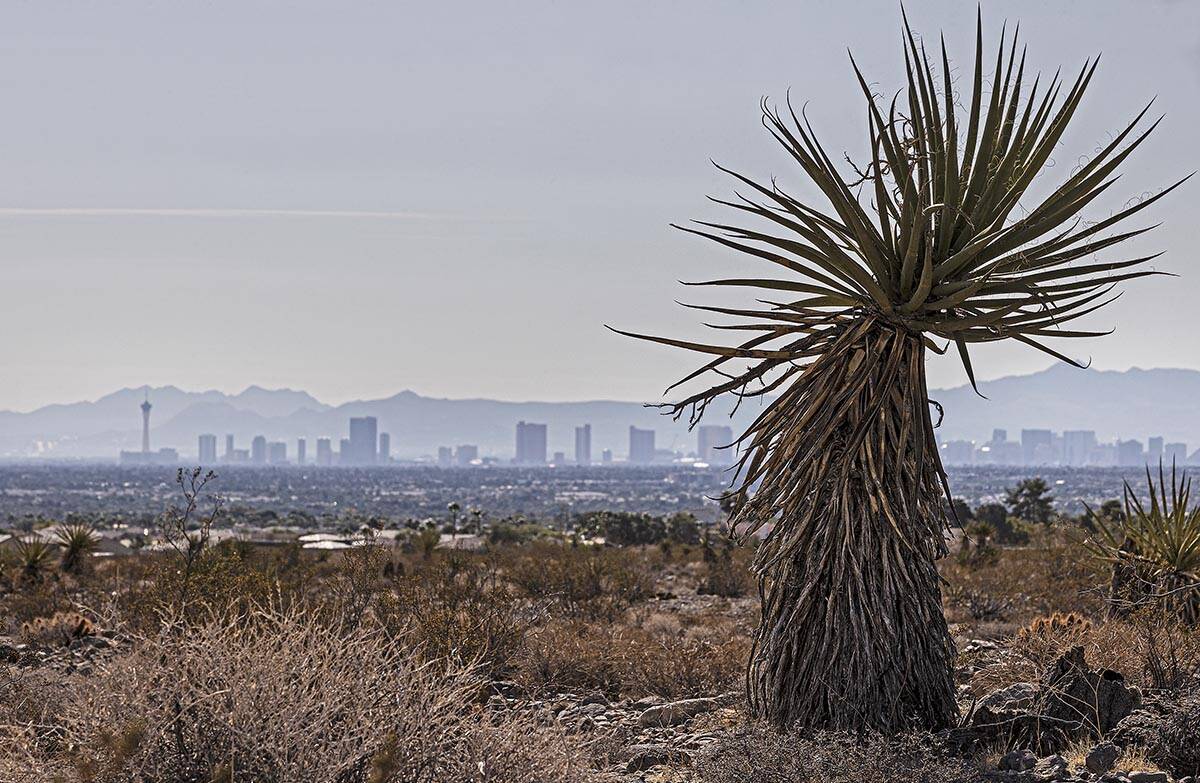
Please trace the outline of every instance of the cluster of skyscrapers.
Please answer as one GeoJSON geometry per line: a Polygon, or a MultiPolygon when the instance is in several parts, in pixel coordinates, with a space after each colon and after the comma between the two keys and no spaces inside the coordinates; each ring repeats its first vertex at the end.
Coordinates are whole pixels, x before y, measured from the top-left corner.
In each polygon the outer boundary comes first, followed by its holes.
{"type": "MultiPolygon", "coordinates": [[[[548,424],[521,421],[516,424],[514,464],[521,465],[567,464],[590,465],[594,463],[591,423],[574,427],[574,458],[569,460],[565,452],[548,453],[548,424]]],[[[730,464],[732,452],[728,447],[733,438],[731,427],[718,425],[698,426],[696,457],[698,461],[710,464],[730,464]]],[[[656,434],[654,430],[629,426],[627,464],[643,465],[673,461],[677,455],[669,450],[661,450],[656,447],[656,434]]],[[[444,467],[480,464],[478,448],[472,445],[461,445],[456,448],[440,447],[438,454],[438,464],[444,467]]],[[[614,460],[612,449],[603,449],[598,457],[601,464],[612,464],[614,460]]]]}
{"type": "MultiPolygon", "coordinates": [[[[314,464],[320,466],[367,466],[391,462],[389,433],[379,433],[376,417],[353,417],[349,421],[349,437],[340,439],[336,453],[331,438],[317,438],[314,464]]],[[[220,462],[260,465],[308,464],[307,442],[305,438],[297,438],[294,462],[289,458],[287,443],[282,441],[268,441],[262,434],[253,438],[249,449],[236,449],[234,435],[225,435],[225,447],[220,462]]],[[[217,437],[211,434],[201,434],[198,443],[199,465],[217,464],[217,437]]]]}
{"type": "Polygon", "coordinates": [[[1100,443],[1093,430],[1070,430],[1059,433],[1046,429],[1022,429],[1019,440],[1009,440],[1005,429],[995,429],[990,441],[981,443],[965,440],[950,440],[940,444],[943,464],[952,465],[1057,466],[1081,467],[1088,466],[1128,466],[1157,465],[1160,460],[1165,464],[1186,464],[1189,460],[1187,445],[1181,442],[1166,443],[1161,436],[1150,437],[1145,445],[1140,440],[1119,440],[1109,443],[1100,443]]]}

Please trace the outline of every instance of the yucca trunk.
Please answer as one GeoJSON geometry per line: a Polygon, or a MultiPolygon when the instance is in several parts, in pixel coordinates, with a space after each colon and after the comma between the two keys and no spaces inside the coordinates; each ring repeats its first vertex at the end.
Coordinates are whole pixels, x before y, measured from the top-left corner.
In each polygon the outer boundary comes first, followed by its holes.
{"type": "Polygon", "coordinates": [[[785,489],[782,494],[761,491],[748,501],[741,517],[775,511],[774,524],[759,550],[756,563],[762,599],[762,616],[749,669],[749,694],[754,712],[779,726],[880,731],[945,727],[956,715],[952,674],[953,647],[942,612],[936,559],[945,555],[943,486],[926,391],[923,344],[919,336],[868,316],[850,323],[822,358],[811,364],[793,387],[796,425],[785,430],[765,464],[764,484],[785,489]]]}

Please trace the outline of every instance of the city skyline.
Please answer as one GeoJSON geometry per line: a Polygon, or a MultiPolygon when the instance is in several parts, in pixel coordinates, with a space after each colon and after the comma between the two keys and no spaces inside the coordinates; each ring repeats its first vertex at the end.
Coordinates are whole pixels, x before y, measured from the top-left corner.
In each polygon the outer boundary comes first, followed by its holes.
{"type": "MultiPolygon", "coordinates": [[[[50,4],[13,4],[1,36],[0,61],[9,73],[37,74],[7,85],[8,126],[0,207],[9,273],[0,296],[0,329],[23,337],[0,348],[7,374],[0,409],[21,411],[98,396],[133,381],[233,390],[249,379],[269,387],[302,387],[335,404],[415,386],[431,396],[574,400],[600,398],[658,401],[666,380],[693,370],[692,360],[656,346],[631,346],[602,324],[685,337],[708,335],[687,313],[663,303],[705,294],[672,282],[726,277],[743,266],[668,224],[718,216],[703,196],[728,197],[732,186],[708,160],[797,186],[793,166],[766,138],[759,124],[759,98],[800,100],[834,157],[858,149],[867,125],[843,44],[853,39],[860,66],[885,94],[900,86],[894,60],[897,13],[846,14],[831,2],[739,6],[701,3],[682,13],[670,4],[536,5],[518,14],[490,5],[465,15],[436,4],[309,7],[174,5],[147,13],[143,4],[117,1],[64,13],[50,4]],[[180,300],[204,302],[203,337],[183,353],[174,344],[179,329],[191,327],[180,300]],[[803,69],[793,50],[796,29],[804,29],[808,62],[830,63],[830,71],[803,69]],[[392,346],[386,363],[365,359],[380,344],[392,346]],[[356,302],[352,318],[336,317],[338,302],[356,302]],[[436,323],[442,340],[415,339],[436,323]],[[138,354],[122,349],[136,332],[138,354]],[[694,132],[678,132],[684,115],[694,132]]],[[[1200,118],[1200,7],[1193,3],[1016,2],[982,12],[987,31],[1019,18],[1031,49],[1030,68],[1070,70],[1102,50],[1098,76],[1119,102],[1085,101],[1061,155],[1086,154],[1145,99],[1167,117],[1120,182],[1083,217],[1093,219],[1172,180],[1200,118]]],[[[1072,356],[1112,370],[1138,365],[1200,367],[1200,343],[1161,339],[1178,328],[1200,289],[1188,259],[1197,242],[1196,184],[1188,183],[1155,214],[1165,224],[1138,248],[1167,252],[1154,266],[1183,276],[1147,280],[1085,325],[1118,329],[1111,337],[1069,347],[1072,356]]],[[[920,35],[944,31],[959,79],[974,36],[975,5],[944,0],[915,0],[907,7],[920,35]]],[[[976,360],[981,380],[1047,366],[1043,356],[1025,347],[988,347],[976,360]]],[[[928,366],[932,386],[955,386],[966,380],[954,361],[937,358],[928,366]]],[[[1060,172],[1077,162],[1057,156],[1060,172]]]]}

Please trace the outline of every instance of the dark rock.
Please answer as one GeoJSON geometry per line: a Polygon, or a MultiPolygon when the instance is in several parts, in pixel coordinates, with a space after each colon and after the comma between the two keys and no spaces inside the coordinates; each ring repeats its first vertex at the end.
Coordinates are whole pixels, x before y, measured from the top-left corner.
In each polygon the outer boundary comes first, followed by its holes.
{"type": "Polygon", "coordinates": [[[1031,750],[1015,750],[1006,754],[1000,759],[999,768],[1002,771],[1014,771],[1021,772],[1033,769],[1037,763],[1037,757],[1031,750]]]}
{"type": "Polygon", "coordinates": [[[1167,772],[1134,771],[1129,773],[1127,777],[1131,783],[1169,783],[1170,778],[1167,772]]]}
{"type": "Polygon", "coordinates": [[[654,767],[669,764],[680,764],[689,762],[688,754],[661,744],[642,744],[630,746],[626,750],[630,757],[625,769],[626,773],[645,771],[654,767]]]}
{"type": "Polygon", "coordinates": [[[1127,686],[1122,675],[1109,669],[1088,670],[1082,646],[1076,646],[1064,654],[1047,670],[1031,702],[1018,708],[1029,697],[1029,690],[1022,683],[992,694],[977,706],[970,719],[977,739],[1005,739],[1042,753],[1062,751],[1071,741],[1087,737],[1104,737],[1141,705],[1141,692],[1136,688],[1127,686]]]}
{"type": "Polygon", "coordinates": [[[1085,757],[1085,767],[1094,774],[1102,774],[1111,770],[1115,764],[1121,753],[1120,748],[1111,742],[1103,742],[1093,747],[1085,757]]]}
{"type": "Polygon", "coordinates": [[[1059,755],[1053,755],[1037,761],[1032,771],[1035,779],[1039,781],[1056,781],[1063,780],[1070,776],[1070,768],[1066,759],[1059,755]]]}

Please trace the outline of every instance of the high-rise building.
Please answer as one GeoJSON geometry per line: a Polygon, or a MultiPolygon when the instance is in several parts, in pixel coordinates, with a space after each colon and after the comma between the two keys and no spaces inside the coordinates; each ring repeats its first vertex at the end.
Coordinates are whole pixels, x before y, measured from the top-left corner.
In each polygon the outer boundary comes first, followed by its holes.
{"type": "Polygon", "coordinates": [[[367,416],[351,418],[349,424],[350,435],[349,440],[349,449],[344,450],[340,456],[340,464],[369,465],[376,463],[378,438],[377,421],[375,417],[367,416]]]}
{"type": "Polygon", "coordinates": [[[566,461],[565,452],[559,451],[553,453],[551,462],[556,466],[560,466],[565,465],[566,461]]]}
{"type": "Polygon", "coordinates": [[[631,425],[629,429],[629,462],[635,464],[649,464],[654,461],[655,453],[655,431],[650,429],[640,429],[631,425]]]}
{"type": "Polygon", "coordinates": [[[997,428],[993,430],[991,443],[995,444],[999,443],[1003,443],[1007,441],[1007,433],[1006,429],[997,428]]]}
{"type": "Polygon", "coordinates": [[[225,461],[230,462],[234,461],[234,454],[235,450],[234,435],[228,433],[225,437],[225,453],[224,455],[225,461]]]}
{"type": "Polygon", "coordinates": [[[464,444],[457,446],[454,456],[456,464],[460,466],[469,466],[478,459],[478,446],[471,444],[464,444]]]}
{"type": "Polygon", "coordinates": [[[697,438],[697,455],[700,461],[712,464],[728,464],[732,462],[733,453],[731,448],[720,448],[732,445],[733,437],[732,428],[724,425],[703,425],[698,427],[697,438]]]}
{"type": "Polygon", "coordinates": [[[949,440],[940,445],[941,460],[944,465],[968,465],[973,463],[975,450],[974,443],[966,440],[949,440]]]}
{"type": "Polygon", "coordinates": [[[316,442],[316,465],[325,467],[333,465],[333,452],[330,438],[318,438],[316,442]]]}
{"type": "Polygon", "coordinates": [[[1043,429],[1022,429],[1021,437],[1022,461],[1024,465],[1047,465],[1056,462],[1052,447],[1053,437],[1051,431],[1043,429]]]}
{"type": "Polygon", "coordinates": [[[1148,439],[1147,450],[1145,461],[1149,464],[1157,464],[1163,459],[1164,453],[1164,438],[1161,436],[1153,436],[1148,439]]]}
{"type": "Polygon", "coordinates": [[[1183,466],[1187,461],[1187,443],[1177,442],[1165,444],[1163,459],[1164,464],[1183,466]]]}
{"type": "Polygon", "coordinates": [[[352,444],[350,438],[342,438],[339,442],[339,449],[337,459],[337,464],[343,466],[355,464],[352,444]]]}
{"type": "Polygon", "coordinates": [[[591,423],[575,428],[575,462],[579,465],[589,465],[591,462],[591,423]]]}
{"type": "Polygon", "coordinates": [[[390,462],[390,437],[389,433],[380,433],[379,438],[378,461],[385,464],[390,462]]]}
{"type": "Polygon", "coordinates": [[[268,444],[268,463],[275,465],[287,464],[287,451],[285,442],[272,442],[268,444]]]}
{"type": "Polygon", "coordinates": [[[437,461],[439,467],[447,468],[452,466],[454,458],[453,450],[449,447],[445,446],[438,447],[438,456],[437,461]]]}
{"type": "Polygon", "coordinates": [[[303,466],[306,462],[306,438],[298,438],[297,441],[297,460],[296,458],[297,465],[303,466]]]}
{"type": "Polygon", "coordinates": [[[198,461],[201,466],[211,466],[217,462],[217,440],[215,435],[209,434],[201,434],[198,439],[198,461]]]}
{"type": "Polygon", "coordinates": [[[613,460],[613,455],[611,449],[603,449],[601,455],[601,460],[603,464],[611,464],[613,460]]]}
{"type": "Polygon", "coordinates": [[[141,450],[143,454],[150,454],[150,415],[152,407],[148,400],[148,389],[145,393],[144,401],[140,407],[143,418],[142,445],[141,450]]]}
{"type": "Polygon", "coordinates": [[[545,464],[547,454],[547,425],[520,421],[516,427],[516,453],[515,462],[519,464],[545,464]]]}
{"type": "Polygon", "coordinates": [[[267,442],[264,436],[259,435],[252,440],[251,449],[251,462],[257,464],[265,464],[268,458],[267,447],[267,442]]]}
{"type": "Polygon", "coordinates": [[[1139,441],[1135,440],[1127,440],[1125,441],[1119,441],[1117,445],[1117,464],[1120,466],[1145,466],[1145,460],[1143,448],[1143,444],[1139,441]]]}
{"type": "Polygon", "coordinates": [[[1090,430],[1063,431],[1063,463],[1068,466],[1083,466],[1089,463],[1097,443],[1095,432],[1090,430]]]}

